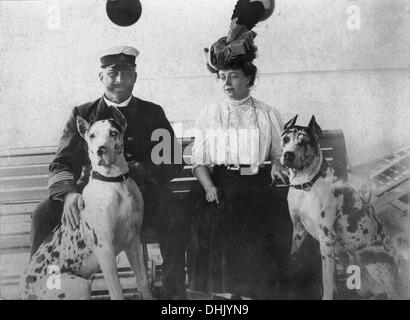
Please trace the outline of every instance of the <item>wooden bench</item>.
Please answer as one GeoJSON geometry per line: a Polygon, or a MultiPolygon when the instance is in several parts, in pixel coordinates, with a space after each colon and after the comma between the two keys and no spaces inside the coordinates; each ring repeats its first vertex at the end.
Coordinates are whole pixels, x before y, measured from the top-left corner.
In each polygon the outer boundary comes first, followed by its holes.
{"type": "MultiPolygon", "coordinates": [[[[0,153],[0,294],[2,298],[11,299],[18,299],[17,289],[19,277],[28,261],[30,246],[29,234],[31,219],[31,213],[40,201],[48,197],[47,183],[48,179],[48,166],[56,151],[56,146],[48,147],[13,149],[6,152],[0,153]]],[[[329,130],[324,132],[321,142],[321,147],[325,158],[331,163],[339,177],[346,180],[347,176],[346,167],[347,162],[345,142],[342,130],[329,130]]],[[[192,138],[179,139],[182,146],[184,158],[184,169],[182,175],[172,180],[168,186],[177,197],[184,197],[189,193],[194,183],[198,183],[192,175],[191,156],[192,138]]],[[[135,283],[132,272],[124,255],[120,255],[118,261],[120,278],[126,297],[132,297],[135,291],[135,283]]],[[[109,297],[102,274],[97,274],[93,279],[92,287],[94,299],[105,299],[109,297]]],[[[152,254],[157,247],[147,248],[147,244],[156,243],[156,235],[151,232],[142,235],[146,257],[152,260],[152,254]]],[[[155,280],[155,264],[150,261],[149,270],[150,277],[155,280]]],[[[286,186],[279,186],[285,197],[287,191],[286,186]]]]}

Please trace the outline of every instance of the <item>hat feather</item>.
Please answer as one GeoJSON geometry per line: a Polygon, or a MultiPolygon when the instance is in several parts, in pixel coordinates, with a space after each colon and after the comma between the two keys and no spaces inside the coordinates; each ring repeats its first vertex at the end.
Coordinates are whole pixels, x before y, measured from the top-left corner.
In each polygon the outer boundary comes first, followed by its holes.
{"type": "Polygon", "coordinates": [[[227,43],[231,43],[237,39],[245,33],[253,29],[257,23],[267,18],[267,12],[273,10],[274,4],[274,0],[238,0],[235,6],[231,19],[231,23],[230,28],[227,39],[227,43]]]}

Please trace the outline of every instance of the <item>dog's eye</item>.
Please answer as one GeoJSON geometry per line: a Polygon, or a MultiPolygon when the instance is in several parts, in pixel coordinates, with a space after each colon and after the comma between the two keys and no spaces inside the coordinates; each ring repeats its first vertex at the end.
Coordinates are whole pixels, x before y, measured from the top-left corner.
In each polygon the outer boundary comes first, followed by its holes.
{"type": "Polygon", "coordinates": [[[290,139],[288,136],[286,136],[283,138],[283,142],[284,144],[289,143],[290,139]]]}
{"type": "Polygon", "coordinates": [[[96,138],[95,137],[95,134],[93,133],[91,134],[90,134],[89,138],[92,139],[96,138]]]}
{"type": "Polygon", "coordinates": [[[111,137],[116,137],[118,134],[119,133],[115,131],[111,131],[110,134],[111,137]]]}

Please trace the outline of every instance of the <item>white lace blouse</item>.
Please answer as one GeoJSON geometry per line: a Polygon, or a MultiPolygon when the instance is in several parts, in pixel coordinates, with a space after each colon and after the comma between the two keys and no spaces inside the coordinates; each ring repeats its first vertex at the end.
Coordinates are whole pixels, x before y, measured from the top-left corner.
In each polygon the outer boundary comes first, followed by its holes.
{"type": "Polygon", "coordinates": [[[242,100],[225,100],[210,106],[201,112],[196,122],[195,131],[195,140],[192,152],[192,162],[194,168],[203,165],[211,166],[216,165],[250,165],[251,174],[257,174],[260,165],[267,160],[276,160],[280,155],[280,137],[283,124],[280,115],[277,110],[249,95],[249,96],[242,100]]]}

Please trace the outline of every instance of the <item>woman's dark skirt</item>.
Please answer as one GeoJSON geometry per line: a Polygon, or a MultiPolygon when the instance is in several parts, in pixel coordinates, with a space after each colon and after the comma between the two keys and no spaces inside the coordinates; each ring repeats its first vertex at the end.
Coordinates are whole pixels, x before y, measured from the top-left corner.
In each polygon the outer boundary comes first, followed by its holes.
{"type": "Polygon", "coordinates": [[[262,168],[257,175],[247,176],[240,176],[237,171],[231,171],[222,166],[216,166],[211,176],[214,183],[220,192],[220,204],[208,203],[205,198],[205,192],[201,186],[192,190],[191,201],[193,220],[191,231],[191,242],[188,253],[189,286],[191,290],[209,293],[227,293],[255,299],[270,299],[281,298],[280,285],[290,255],[292,226],[285,198],[280,196],[276,188],[271,185],[270,169],[262,168]]]}

